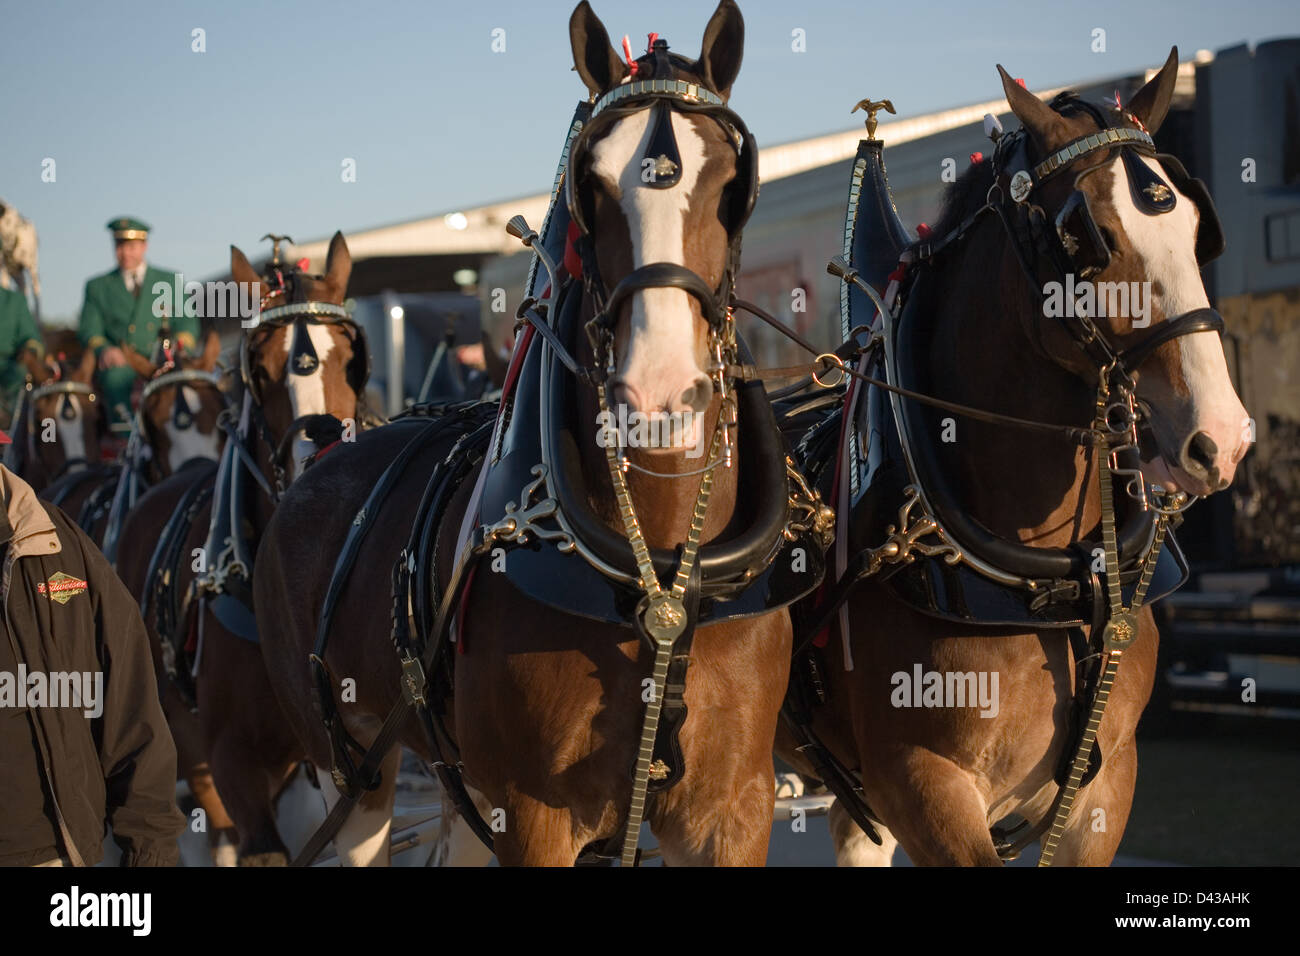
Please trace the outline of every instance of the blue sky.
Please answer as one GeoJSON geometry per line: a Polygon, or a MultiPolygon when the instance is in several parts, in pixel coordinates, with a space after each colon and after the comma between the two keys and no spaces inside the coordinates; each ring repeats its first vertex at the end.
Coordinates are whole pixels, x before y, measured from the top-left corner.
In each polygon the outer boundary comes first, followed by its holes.
{"type": "MultiPolygon", "coordinates": [[[[286,232],[303,241],[548,189],[566,121],[584,89],[571,67],[566,2],[256,2],[252,0],[107,3],[5,0],[0,35],[0,195],[38,225],[46,318],[76,318],[85,278],[114,266],[106,222],[115,215],[136,215],[154,225],[149,261],[200,278],[225,268],[231,242],[254,254],[265,231],[286,232]],[[340,181],[343,158],[356,159],[356,183],[340,181]],[[194,29],[205,30],[206,53],[192,51],[194,29]],[[42,182],[42,162],[55,160],[55,182],[42,182]],[[504,30],[505,52],[492,52],[495,29],[504,30]]],[[[747,30],[745,60],[731,102],[764,145],[860,126],[847,112],[861,96],[891,97],[903,117],[998,96],[997,62],[1036,89],[1159,66],[1175,42],[1185,60],[1196,51],[1300,34],[1300,7],[1294,0],[1157,2],[1098,0],[1067,5],[1001,2],[872,4],[837,0],[740,0],[747,30]],[[1106,53],[1091,52],[1093,29],[1106,29],[1106,53]],[[791,51],[794,29],[805,30],[806,52],[791,51]]],[[[628,33],[638,54],[653,29],[681,54],[696,55],[712,0],[593,0],[615,43],[628,33]]]]}

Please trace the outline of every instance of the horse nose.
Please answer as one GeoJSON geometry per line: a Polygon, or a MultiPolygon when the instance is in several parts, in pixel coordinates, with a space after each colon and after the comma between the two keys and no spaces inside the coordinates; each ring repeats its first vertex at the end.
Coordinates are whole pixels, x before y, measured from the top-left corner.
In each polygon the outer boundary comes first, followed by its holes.
{"type": "Polygon", "coordinates": [[[646,413],[657,413],[661,412],[676,413],[689,412],[700,413],[706,410],[712,398],[713,386],[712,380],[704,374],[694,375],[685,387],[657,389],[651,394],[639,388],[620,375],[611,379],[611,394],[614,405],[625,405],[631,410],[646,413]]]}
{"type": "Polygon", "coordinates": [[[712,398],[713,388],[712,380],[700,373],[681,394],[679,398],[679,410],[688,410],[696,413],[700,413],[706,410],[712,398]]]}
{"type": "Polygon", "coordinates": [[[1192,476],[1203,481],[1212,488],[1218,488],[1222,486],[1216,461],[1218,454],[1218,445],[1206,431],[1198,431],[1189,441],[1183,455],[1182,467],[1192,476]]]}

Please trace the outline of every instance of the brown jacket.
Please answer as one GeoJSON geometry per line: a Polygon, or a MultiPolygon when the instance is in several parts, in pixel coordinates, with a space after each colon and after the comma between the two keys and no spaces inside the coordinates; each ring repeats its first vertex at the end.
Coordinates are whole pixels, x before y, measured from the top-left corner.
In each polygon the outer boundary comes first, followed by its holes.
{"type": "Polygon", "coordinates": [[[106,824],[110,824],[125,866],[176,865],[179,836],[186,822],[175,803],[176,751],[160,705],[147,633],[134,599],[95,545],[59,508],[38,499],[28,484],[0,465],[0,542],[5,545],[0,575],[0,626],[26,672],[103,674],[99,716],[88,717],[82,707],[33,705],[29,708],[47,787],[51,793],[64,856],[89,866],[100,861],[106,824]]]}

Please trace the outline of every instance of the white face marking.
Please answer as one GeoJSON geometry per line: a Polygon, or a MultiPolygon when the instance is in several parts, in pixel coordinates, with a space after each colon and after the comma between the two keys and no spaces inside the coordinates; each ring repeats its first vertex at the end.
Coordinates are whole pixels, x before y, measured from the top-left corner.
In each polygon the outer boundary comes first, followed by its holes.
{"type": "MultiPolygon", "coordinates": [[[[294,419],[307,414],[323,414],[327,412],[323,374],[323,370],[334,345],[334,340],[327,326],[307,323],[306,328],[319,361],[310,375],[297,375],[287,367],[292,351],[294,331],[291,326],[284,337],[284,343],[286,368],[285,373],[292,413],[294,419]]],[[[304,460],[317,450],[314,443],[300,435],[294,440],[291,467],[291,480],[295,480],[301,474],[304,460]]]]}
{"type": "MultiPolygon", "coordinates": [[[[73,392],[63,396],[56,406],[55,417],[57,437],[63,452],[65,461],[87,458],[84,412],[79,396],[73,392]],[[64,419],[64,402],[75,411],[71,419],[64,419]]],[[[74,470],[84,465],[75,465],[69,470],[74,470]]]]}
{"type": "MultiPolygon", "coordinates": [[[[1139,382],[1139,391],[1151,404],[1156,413],[1153,426],[1160,441],[1162,456],[1181,469],[1186,442],[1199,432],[1208,434],[1217,448],[1215,463],[1223,477],[1230,479],[1245,443],[1248,415],[1232,385],[1220,339],[1213,331],[1182,336],[1177,339],[1182,375],[1190,395],[1175,395],[1170,387],[1149,375],[1139,382]]],[[[1140,160],[1176,192],[1176,206],[1168,213],[1151,215],[1137,207],[1123,162],[1112,163],[1112,198],[1125,236],[1146,264],[1145,281],[1152,283],[1151,317],[1173,318],[1210,305],[1195,257],[1195,239],[1199,216],[1193,201],[1174,187],[1168,175],[1152,157],[1140,156],[1140,160]]]]}
{"type": "Polygon", "coordinates": [[[169,414],[164,430],[169,440],[168,462],[171,472],[175,474],[185,462],[195,458],[202,458],[216,460],[218,456],[218,434],[216,429],[205,435],[198,430],[197,417],[201,408],[201,400],[196,390],[190,386],[184,384],[181,388],[182,399],[195,421],[187,429],[178,429],[174,423],[174,415],[169,414]]]}
{"type": "MultiPolygon", "coordinates": [[[[633,269],[655,262],[670,262],[690,268],[685,259],[685,217],[705,159],[705,143],[690,121],[676,112],[671,117],[682,163],[681,180],[670,188],[652,188],[643,181],[642,159],[648,146],[654,112],[646,109],[622,120],[592,148],[592,169],[610,195],[618,199],[629,226],[633,269]]],[[[632,296],[630,336],[618,373],[632,407],[644,411],[665,409],[682,410],[681,395],[703,375],[694,357],[694,321],[691,296],[681,289],[647,289],[632,296]]]]}

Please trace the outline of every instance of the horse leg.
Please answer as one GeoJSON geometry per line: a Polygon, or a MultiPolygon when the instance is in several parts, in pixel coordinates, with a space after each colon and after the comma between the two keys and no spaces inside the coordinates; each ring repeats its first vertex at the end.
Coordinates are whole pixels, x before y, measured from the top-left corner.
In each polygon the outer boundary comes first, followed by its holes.
{"type": "Polygon", "coordinates": [[[258,646],[226,631],[210,613],[204,623],[205,641],[197,689],[200,706],[200,719],[214,779],[240,835],[239,858],[240,866],[276,866],[288,863],[288,849],[277,829],[275,801],[300,759],[300,747],[283,726],[279,706],[271,689],[258,646]]]}
{"type": "Polygon", "coordinates": [[[174,688],[169,683],[162,697],[163,710],[176,745],[179,774],[186,780],[192,796],[204,814],[210,852],[214,866],[236,866],[237,829],[217,791],[209,764],[204,754],[200,727],[196,718],[174,688]]]}
{"type": "Polygon", "coordinates": [[[186,779],[192,795],[205,814],[208,833],[209,849],[214,866],[237,866],[238,832],[217,791],[209,764],[202,762],[189,767],[185,774],[186,779]]]}
{"type": "Polygon", "coordinates": [[[985,800],[972,776],[942,756],[919,748],[910,748],[883,766],[874,764],[863,754],[863,781],[897,781],[894,785],[875,788],[866,786],[868,802],[883,818],[913,863],[918,866],[1001,866],[988,826],[985,800]]]}
{"type": "MultiPolygon", "coordinates": [[[[390,866],[390,837],[396,786],[396,776],[400,765],[401,747],[394,745],[384,757],[379,768],[380,782],[376,789],[365,793],[355,805],[333,839],[341,866],[390,866]]],[[[327,815],[342,796],[329,773],[318,773],[318,779],[325,802],[327,815]]]]}
{"type": "Polygon", "coordinates": [[[1095,778],[1079,794],[1072,809],[1071,818],[1059,842],[1052,862],[1053,866],[1108,866],[1112,862],[1123,836],[1131,809],[1137,774],[1136,742],[1130,738],[1126,744],[1114,753],[1107,755],[1095,778]]]}
{"type": "Polygon", "coordinates": [[[898,841],[890,831],[879,824],[875,827],[883,842],[878,847],[857,824],[838,801],[831,804],[829,812],[829,825],[831,837],[835,848],[837,867],[888,867],[892,865],[892,857],[898,841]]]}
{"type": "MultiPolygon", "coordinates": [[[[493,855],[468,825],[448,795],[444,794],[442,798],[442,810],[438,838],[432,857],[432,865],[443,867],[480,867],[488,865],[493,855]]],[[[468,793],[483,820],[491,820],[491,805],[486,796],[479,791],[467,786],[468,793]]]]}
{"type": "MultiPolygon", "coordinates": [[[[501,866],[533,866],[572,867],[588,841],[575,833],[571,810],[563,807],[556,808],[517,792],[513,792],[504,802],[504,830],[494,833],[496,855],[501,866]]],[[[494,816],[488,815],[489,822],[495,822],[494,816]]],[[[495,814],[495,809],[489,809],[489,814],[495,814]]]]}

